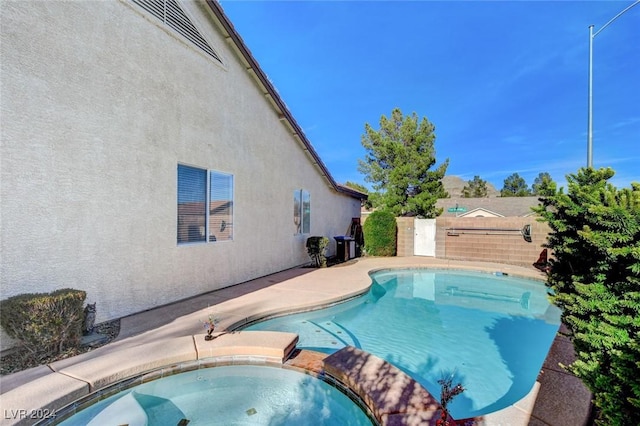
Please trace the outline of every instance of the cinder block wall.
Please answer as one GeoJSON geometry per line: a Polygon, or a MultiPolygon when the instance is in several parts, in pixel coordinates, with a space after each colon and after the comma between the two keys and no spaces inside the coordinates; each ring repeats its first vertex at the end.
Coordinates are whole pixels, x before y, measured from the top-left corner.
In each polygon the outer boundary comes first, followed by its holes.
{"type": "Polygon", "coordinates": [[[537,222],[535,217],[514,217],[498,218],[476,217],[463,218],[449,217],[438,217],[436,221],[436,257],[460,260],[475,260],[504,263],[525,266],[531,266],[538,258],[548,235],[551,230],[546,223],[537,222]],[[526,242],[521,233],[517,231],[498,231],[498,229],[511,229],[520,230],[528,223],[531,227],[531,242],[526,242]]]}
{"type": "Polygon", "coordinates": [[[397,256],[401,257],[414,256],[414,217],[396,217],[397,229],[397,256]]]}
{"type": "MultiPolygon", "coordinates": [[[[524,217],[491,218],[483,217],[440,217],[436,219],[436,258],[462,260],[473,260],[503,263],[524,266],[531,266],[538,258],[548,235],[551,230],[546,223],[537,222],[535,217],[524,217]],[[499,231],[495,229],[508,229],[521,230],[527,224],[531,226],[531,242],[526,242],[519,231],[499,231]],[[476,228],[463,230],[459,228],[476,228]],[[493,230],[483,230],[488,228],[493,230]]],[[[414,256],[414,217],[397,217],[396,221],[397,225],[397,257],[414,256]]]]}

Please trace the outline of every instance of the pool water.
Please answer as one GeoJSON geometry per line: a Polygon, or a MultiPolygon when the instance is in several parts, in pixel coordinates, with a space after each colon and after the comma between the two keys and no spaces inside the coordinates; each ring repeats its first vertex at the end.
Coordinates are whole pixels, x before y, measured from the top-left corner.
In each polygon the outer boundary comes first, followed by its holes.
{"type": "Polygon", "coordinates": [[[560,324],[560,310],[548,302],[546,286],[542,282],[496,274],[443,270],[412,269],[408,270],[385,270],[372,275],[373,285],[365,296],[325,309],[275,318],[254,324],[246,328],[250,330],[270,330],[294,332],[301,337],[297,347],[331,353],[347,345],[363,349],[390,362],[418,381],[437,398],[441,395],[438,380],[453,376],[454,384],[460,382],[466,390],[449,404],[452,417],[460,419],[488,414],[511,405],[525,396],[533,387],[560,324]]]}
{"type": "Polygon", "coordinates": [[[151,425],[176,425],[180,424],[197,425],[338,425],[372,425],[371,421],[361,408],[342,392],[323,381],[310,375],[284,368],[250,365],[231,365],[202,369],[174,375],[139,385],[109,397],[76,414],[64,421],[62,425],[151,425]]]}

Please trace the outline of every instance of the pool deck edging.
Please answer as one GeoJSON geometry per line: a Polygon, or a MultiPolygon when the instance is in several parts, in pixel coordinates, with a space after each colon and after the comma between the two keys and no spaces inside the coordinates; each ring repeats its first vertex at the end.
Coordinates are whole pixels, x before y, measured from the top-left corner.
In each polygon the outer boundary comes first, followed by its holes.
{"type": "MultiPolygon", "coordinates": [[[[286,271],[196,297],[182,303],[188,305],[188,314],[183,314],[185,307],[181,306],[179,315],[171,315],[178,304],[170,305],[123,318],[121,322],[121,336],[110,344],[82,355],[53,363],[48,367],[44,366],[3,377],[1,401],[6,412],[42,408],[59,408],[84,392],[89,393],[91,384],[95,386],[123,377],[122,369],[116,363],[116,371],[107,371],[109,367],[108,357],[115,356],[119,353],[133,355],[139,362],[145,357],[155,358],[141,364],[158,366],[163,363],[158,359],[165,350],[158,350],[155,354],[145,350],[147,344],[158,344],[181,338],[191,339],[191,349],[174,349],[167,364],[198,359],[194,338],[202,331],[201,321],[213,311],[218,321],[218,329],[225,330],[240,322],[285,310],[299,310],[333,302],[364,292],[371,284],[370,273],[379,270],[401,268],[428,268],[470,270],[494,273],[499,272],[519,277],[543,280],[544,275],[536,270],[511,265],[479,262],[462,262],[442,259],[410,257],[406,258],[362,258],[351,264],[307,271],[286,271]],[[91,364],[81,365],[99,358],[94,366],[105,364],[101,372],[89,378],[79,374],[91,364]],[[75,384],[70,392],[60,392],[68,387],[54,383],[70,381],[75,384]],[[258,288],[248,293],[243,291],[240,287],[252,283],[258,288]],[[82,381],[61,373],[62,371],[76,374],[82,381]],[[40,395],[56,407],[46,405],[40,395]],[[225,299],[219,303],[220,297],[223,293],[225,299]]],[[[524,425],[529,423],[540,385],[538,381],[529,394],[512,406],[486,416],[478,424],[501,424],[524,425]]],[[[0,424],[30,424],[34,421],[19,423],[14,419],[7,419],[5,415],[0,424]]],[[[136,369],[130,364],[123,369],[131,373],[136,369]]],[[[554,423],[540,422],[541,426],[554,423]]]]}

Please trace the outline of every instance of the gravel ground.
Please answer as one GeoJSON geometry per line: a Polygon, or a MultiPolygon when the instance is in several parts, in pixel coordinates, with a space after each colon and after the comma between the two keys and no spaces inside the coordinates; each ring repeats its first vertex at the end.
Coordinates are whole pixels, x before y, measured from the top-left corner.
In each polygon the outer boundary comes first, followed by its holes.
{"type": "Polygon", "coordinates": [[[51,356],[33,355],[24,349],[19,349],[8,351],[0,356],[0,376],[17,372],[41,365],[87,352],[104,345],[110,342],[118,336],[120,329],[120,319],[94,325],[95,327],[95,332],[107,336],[100,344],[89,346],[82,346],[78,348],[69,349],[62,353],[55,356],[51,356]]]}

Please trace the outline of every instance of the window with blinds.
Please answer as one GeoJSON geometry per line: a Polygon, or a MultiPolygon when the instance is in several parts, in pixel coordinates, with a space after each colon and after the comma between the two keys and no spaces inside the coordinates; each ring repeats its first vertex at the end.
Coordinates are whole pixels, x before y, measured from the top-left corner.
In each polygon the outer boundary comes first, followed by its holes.
{"type": "Polygon", "coordinates": [[[311,213],[310,200],[310,196],[309,192],[302,189],[294,190],[294,220],[295,234],[310,234],[310,217],[311,213]]]}
{"type": "Polygon", "coordinates": [[[184,165],[178,165],[177,172],[177,244],[200,242],[229,241],[233,239],[233,175],[198,168],[184,165]]]}
{"type": "Polygon", "coordinates": [[[130,0],[135,4],[139,6],[157,18],[165,25],[172,29],[181,35],[195,46],[206,54],[219,62],[223,62],[211,46],[198,30],[191,20],[180,6],[176,0],[130,0]]]}

